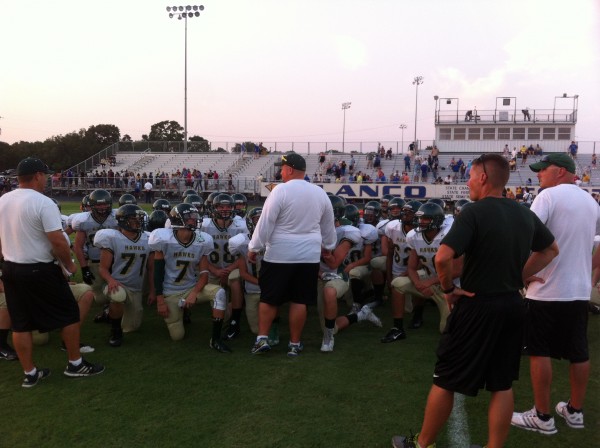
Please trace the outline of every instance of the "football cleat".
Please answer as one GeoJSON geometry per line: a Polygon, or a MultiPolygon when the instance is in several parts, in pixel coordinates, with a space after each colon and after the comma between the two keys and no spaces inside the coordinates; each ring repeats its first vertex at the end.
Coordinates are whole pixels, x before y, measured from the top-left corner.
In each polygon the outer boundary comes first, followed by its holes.
{"type": "Polygon", "coordinates": [[[211,348],[221,353],[232,353],[231,349],[220,340],[216,340],[210,339],[209,344],[210,348],[211,348]]]}
{"type": "Polygon", "coordinates": [[[382,327],[382,323],[380,319],[374,314],[372,310],[368,305],[364,305],[361,309],[357,314],[358,321],[361,322],[366,320],[372,323],[378,327],[382,327]]]}
{"type": "Polygon", "coordinates": [[[225,333],[225,335],[224,339],[227,340],[231,340],[235,338],[240,335],[241,332],[239,324],[234,321],[232,321],[227,330],[225,333]]]}
{"type": "Polygon", "coordinates": [[[119,347],[122,345],[123,339],[123,330],[120,328],[113,328],[115,329],[111,329],[110,337],[108,342],[111,347],[119,347]]]}
{"type": "Polygon", "coordinates": [[[320,351],[323,352],[333,352],[334,346],[334,334],[333,329],[330,329],[326,328],[323,336],[322,343],[320,351]]]}
{"type": "Polygon", "coordinates": [[[381,340],[382,343],[389,343],[404,339],[406,339],[406,335],[404,331],[397,328],[393,327],[381,340]]]}
{"type": "Polygon", "coordinates": [[[300,343],[291,343],[291,341],[288,345],[288,349],[287,356],[290,357],[296,357],[300,355],[303,349],[303,345],[300,341],[300,343]]]}
{"type": "Polygon", "coordinates": [[[18,359],[18,356],[16,352],[12,348],[8,347],[0,349],[0,360],[12,361],[18,359]]]}

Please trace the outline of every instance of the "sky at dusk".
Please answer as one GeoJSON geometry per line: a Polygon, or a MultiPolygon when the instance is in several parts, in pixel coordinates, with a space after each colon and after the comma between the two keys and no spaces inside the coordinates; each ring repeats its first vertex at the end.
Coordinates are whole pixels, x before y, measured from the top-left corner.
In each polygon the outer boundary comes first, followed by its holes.
{"type": "MultiPolygon", "coordinates": [[[[417,1],[385,0],[357,1],[349,0],[206,0],[201,16],[188,19],[188,135],[199,135],[213,142],[263,141],[274,142],[341,142],[343,126],[342,102],[352,102],[346,113],[345,142],[401,141],[400,123],[407,124],[403,141],[413,140],[415,128],[415,75],[425,78],[418,91],[417,139],[434,139],[434,96],[459,98],[461,109],[494,110],[497,96],[517,97],[517,108],[545,109],[573,107],[572,101],[554,97],[579,94],[579,112],[575,138],[582,141],[600,140],[600,1],[592,0],[549,1],[545,0],[425,0],[417,1]]],[[[54,1],[0,1],[0,140],[7,142],[43,140],[98,124],[113,124],[136,140],[149,133],[151,125],[165,119],[184,123],[184,20],[170,19],[165,7],[188,4],[152,0],[54,1]]]]}

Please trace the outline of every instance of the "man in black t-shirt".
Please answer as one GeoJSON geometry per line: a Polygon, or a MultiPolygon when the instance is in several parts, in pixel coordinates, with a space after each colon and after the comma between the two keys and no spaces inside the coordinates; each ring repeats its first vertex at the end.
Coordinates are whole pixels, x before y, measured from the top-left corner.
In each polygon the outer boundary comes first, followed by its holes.
{"type": "Polygon", "coordinates": [[[511,382],[518,379],[524,309],[523,301],[519,292],[524,282],[548,264],[558,253],[558,248],[551,233],[530,210],[501,196],[509,176],[508,162],[499,154],[483,155],[472,161],[471,175],[468,183],[471,200],[476,201],[464,209],[456,219],[450,231],[442,241],[435,262],[440,284],[451,311],[437,351],[438,359],[420,433],[410,438],[396,436],[393,440],[394,447],[431,446],[452,411],[455,392],[474,397],[482,387],[490,391],[488,447],[502,447],[508,435],[514,403],[511,382]],[[452,272],[455,259],[464,255],[464,263],[460,288],[454,286],[452,272]]]}

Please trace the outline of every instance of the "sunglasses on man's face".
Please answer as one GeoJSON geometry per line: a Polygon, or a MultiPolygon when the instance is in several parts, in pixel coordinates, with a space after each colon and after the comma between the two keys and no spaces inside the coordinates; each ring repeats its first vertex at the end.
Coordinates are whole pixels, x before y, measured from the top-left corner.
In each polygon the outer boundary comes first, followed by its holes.
{"type": "Polygon", "coordinates": [[[488,175],[486,170],[485,161],[487,154],[483,154],[474,160],[478,163],[476,164],[481,164],[485,175],[487,176],[488,175]]]}

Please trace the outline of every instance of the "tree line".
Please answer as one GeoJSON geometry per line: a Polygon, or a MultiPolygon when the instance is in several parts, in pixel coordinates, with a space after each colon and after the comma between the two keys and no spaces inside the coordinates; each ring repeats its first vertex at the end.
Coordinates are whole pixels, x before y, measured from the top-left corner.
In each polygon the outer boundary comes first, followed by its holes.
{"type": "MultiPolygon", "coordinates": [[[[119,128],[112,124],[99,124],[63,135],[54,136],[42,141],[31,142],[21,141],[11,144],[0,141],[0,171],[5,171],[16,167],[19,161],[26,157],[31,156],[40,158],[55,170],[65,170],[94,155],[114,143],[133,141],[128,134],[121,135],[119,128]]],[[[184,128],[176,121],[165,120],[152,125],[149,134],[142,135],[142,141],[184,141],[184,128]]],[[[188,146],[190,151],[199,152],[207,152],[211,150],[210,143],[202,137],[195,135],[187,139],[194,144],[188,146]]],[[[242,145],[238,144],[233,148],[233,152],[239,152],[242,145]]],[[[226,151],[222,148],[212,148],[217,151],[226,151]]],[[[246,141],[246,146],[255,144],[246,141]]]]}

